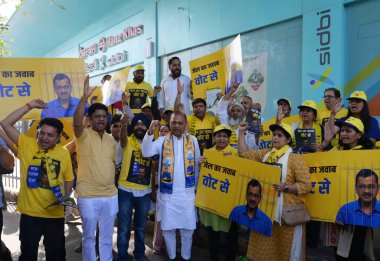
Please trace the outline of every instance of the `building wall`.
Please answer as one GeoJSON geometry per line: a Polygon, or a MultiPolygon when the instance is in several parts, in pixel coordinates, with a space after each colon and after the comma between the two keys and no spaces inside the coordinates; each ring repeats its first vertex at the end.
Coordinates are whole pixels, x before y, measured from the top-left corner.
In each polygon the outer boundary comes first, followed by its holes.
{"type": "MultiPolygon", "coordinates": [[[[94,43],[98,43],[100,38],[118,34],[125,28],[129,26],[135,26],[141,24],[144,26],[143,34],[125,41],[121,44],[108,48],[106,55],[108,60],[113,55],[127,51],[127,60],[112,66],[107,65],[99,70],[89,72],[91,79],[91,84],[95,85],[99,85],[102,77],[106,74],[114,72],[129,65],[132,66],[143,63],[147,69],[145,79],[153,84],[157,81],[157,72],[156,53],[153,48],[154,57],[146,58],[145,46],[148,39],[155,42],[156,36],[156,2],[148,0],[134,0],[127,1],[125,5],[116,10],[110,12],[99,18],[97,22],[89,25],[88,27],[81,31],[74,37],[63,43],[45,54],[44,57],[79,57],[79,51],[80,47],[87,47],[94,43]]],[[[85,60],[86,64],[92,63],[95,59],[100,58],[101,52],[87,57],[85,60]]]]}
{"type": "Polygon", "coordinates": [[[241,34],[245,73],[246,82],[255,66],[265,71],[267,80],[261,90],[251,91],[249,84],[245,83],[250,95],[263,106],[264,118],[268,119],[275,114],[276,100],[281,97],[289,97],[293,105],[293,113],[297,112],[296,107],[307,99],[315,100],[319,107],[323,107],[322,97],[324,89],[330,87],[340,88],[345,98],[356,89],[367,90],[370,105],[379,100],[378,81],[379,75],[377,62],[380,30],[377,21],[380,15],[380,1],[336,0],[317,1],[309,0],[266,1],[262,0],[181,0],[138,1],[132,0],[117,10],[106,14],[96,22],[80,32],[73,38],[45,54],[44,57],[78,57],[79,46],[108,33],[120,30],[126,24],[134,25],[139,23],[144,25],[144,34],[128,41],[126,46],[115,46],[113,52],[120,52],[126,47],[129,55],[126,62],[90,74],[93,82],[99,82],[101,76],[129,65],[143,63],[147,67],[146,80],[153,85],[157,84],[168,74],[167,61],[170,56],[177,55],[182,59],[183,73],[189,74],[188,64],[190,60],[212,52],[228,44],[236,35],[241,34]],[[154,43],[154,57],[146,58],[145,48],[148,40],[154,43]]]}

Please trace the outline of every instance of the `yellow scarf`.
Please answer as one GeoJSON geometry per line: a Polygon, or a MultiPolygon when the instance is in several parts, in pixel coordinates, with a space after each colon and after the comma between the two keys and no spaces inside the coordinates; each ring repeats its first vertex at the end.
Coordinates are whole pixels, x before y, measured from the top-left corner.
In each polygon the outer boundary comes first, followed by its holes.
{"type": "Polygon", "coordinates": [[[283,156],[290,147],[289,145],[285,145],[280,149],[278,150],[274,148],[272,148],[266,161],[268,163],[277,163],[279,159],[283,156]]]}
{"type": "MultiPolygon", "coordinates": [[[[340,151],[344,150],[343,147],[344,146],[338,145],[334,147],[329,151],[338,151],[336,150],[340,151]]],[[[363,149],[363,146],[362,145],[358,145],[353,148],[350,150],[359,150],[363,149]]]]}
{"type": "Polygon", "coordinates": [[[47,151],[39,150],[33,157],[32,161],[29,165],[27,176],[27,184],[29,188],[39,188],[39,180],[43,174],[42,170],[42,159],[46,160],[45,161],[45,167],[47,176],[49,183],[50,188],[58,200],[63,198],[59,182],[58,175],[60,173],[56,173],[56,169],[54,164],[50,156],[47,151]]]}
{"type": "MultiPolygon", "coordinates": [[[[160,175],[160,192],[166,194],[172,194],[173,187],[174,173],[174,169],[175,153],[177,156],[180,152],[174,152],[173,141],[173,137],[171,133],[170,133],[165,137],[162,149],[162,159],[160,175]]],[[[195,150],[194,141],[190,135],[186,133],[183,138],[183,148],[184,168],[186,184],[186,188],[189,188],[195,186],[195,150]]]]}
{"type": "Polygon", "coordinates": [[[238,142],[238,137],[235,130],[240,126],[238,125],[234,126],[231,126],[231,132],[232,130],[231,135],[229,141],[230,141],[230,145],[235,146],[237,146],[238,142]]]}

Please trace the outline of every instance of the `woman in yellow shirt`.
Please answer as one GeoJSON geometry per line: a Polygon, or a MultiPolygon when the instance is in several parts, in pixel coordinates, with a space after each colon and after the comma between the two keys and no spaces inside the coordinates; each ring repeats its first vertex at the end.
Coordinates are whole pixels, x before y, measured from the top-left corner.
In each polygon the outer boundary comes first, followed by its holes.
{"type": "MultiPolygon", "coordinates": [[[[236,251],[237,247],[237,237],[235,229],[230,229],[232,223],[227,219],[212,213],[205,210],[200,210],[200,220],[202,224],[206,227],[208,231],[208,235],[210,255],[210,260],[220,260],[219,256],[220,252],[220,233],[227,233],[227,241],[229,244],[226,255],[225,260],[235,260],[236,251]]],[[[238,150],[229,145],[229,139],[231,135],[232,131],[230,127],[226,125],[222,124],[215,127],[213,134],[214,138],[215,146],[207,150],[210,151],[223,153],[223,155],[229,155],[238,156],[238,150]]],[[[199,161],[200,165],[206,158],[201,156],[199,161]]]]}

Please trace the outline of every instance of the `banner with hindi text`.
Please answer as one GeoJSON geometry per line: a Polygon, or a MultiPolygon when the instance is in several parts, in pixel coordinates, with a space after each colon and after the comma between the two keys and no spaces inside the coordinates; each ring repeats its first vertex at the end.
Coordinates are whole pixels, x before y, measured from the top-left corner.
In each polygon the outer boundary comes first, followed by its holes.
{"type": "Polygon", "coordinates": [[[380,198],[378,194],[379,188],[378,177],[380,173],[380,151],[376,150],[353,150],[349,151],[323,152],[302,155],[309,167],[312,181],[312,188],[306,199],[306,205],[312,219],[321,221],[364,226],[368,226],[380,228],[380,198]]]}
{"type": "MultiPolygon", "coordinates": [[[[247,197],[254,196],[247,193],[247,185],[250,180],[254,179],[258,180],[262,188],[261,195],[261,200],[258,207],[265,216],[262,222],[252,222],[253,227],[248,227],[266,235],[264,226],[270,226],[270,231],[277,201],[278,193],[274,190],[273,185],[280,183],[281,168],[276,167],[242,158],[229,155],[225,156],[218,152],[212,152],[205,150],[204,155],[207,159],[202,165],[197,189],[196,206],[216,214],[223,217],[232,219],[232,215],[240,209],[244,209],[247,205],[247,197]]],[[[243,226],[248,226],[243,221],[243,226]]]]}
{"type": "Polygon", "coordinates": [[[41,113],[49,117],[72,117],[76,106],[79,101],[83,91],[83,83],[85,75],[85,66],[83,60],[78,58],[0,58],[0,97],[1,101],[0,118],[1,120],[14,110],[32,100],[38,98],[47,103],[47,109],[43,110],[33,110],[26,115],[23,119],[35,119],[40,118],[41,113]]]}
{"type": "Polygon", "coordinates": [[[194,98],[202,98],[206,100],[207,108],[210,109],[216,105],[218,93],[228,93],[233,82],[242,82],[243,78],[242,69],[242,60],[240,34],[227,46],[215,52],[190,61],[189,63],[192,81],[193,91],[194,98]]]}

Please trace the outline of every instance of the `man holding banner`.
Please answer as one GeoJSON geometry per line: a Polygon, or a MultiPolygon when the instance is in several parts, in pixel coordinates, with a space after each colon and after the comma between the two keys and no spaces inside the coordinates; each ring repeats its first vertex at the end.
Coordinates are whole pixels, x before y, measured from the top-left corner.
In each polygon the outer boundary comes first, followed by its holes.
{"type": "Polygon", "coordinates": [[[176,259],[176,229],[180,229],[181,239],[181,256],[183,260],[191,260],[192,237],[196,224],[195,195],[195,189],[198,182],[199,170],[199,163],[200,152],[197,139],[193,136],[185,132],[186,126],[186,115],[182,112],[178,111],[174,111],[170,119],[170,133],[164,137],[160,137],[153,142],[154,132],[159,126],[159,121],[153,121],[141,144],[143,157],[151,157],[155,155],[159,155],[159,168],[158,175],[159,191],[157,195],[157,200],[160,207],[157,219],[161,222],[161,227],[170,260],[176,259]]]}
{"type": "Polygon", "coordinates": [[[45,236],[43,241],[45,248],[46,256],[46,260],[66,260],[64,228],[64,210],[63,206],[48,206],[60,199],[72,189],[74,177],[69,152],[57,143],[59,141],[63,126],[62,122],[54,118],[46,118],[40,121],[37,140],[19,132],[13,125],[32,109],[36,108],[41,109],[45,108],[45,103],[41,100],[37,99],[28,103],[7,116],[1,123],[2,127],[13,143],[18,146],[18,157],[21,163],[21,169],[20,190],[18,198],[17,209],[21,214],[20,227],[21,254],[19,258],[20,261],[28,260],[37,260],[38,256],[38,247],[41,236],[45,236]]]}

